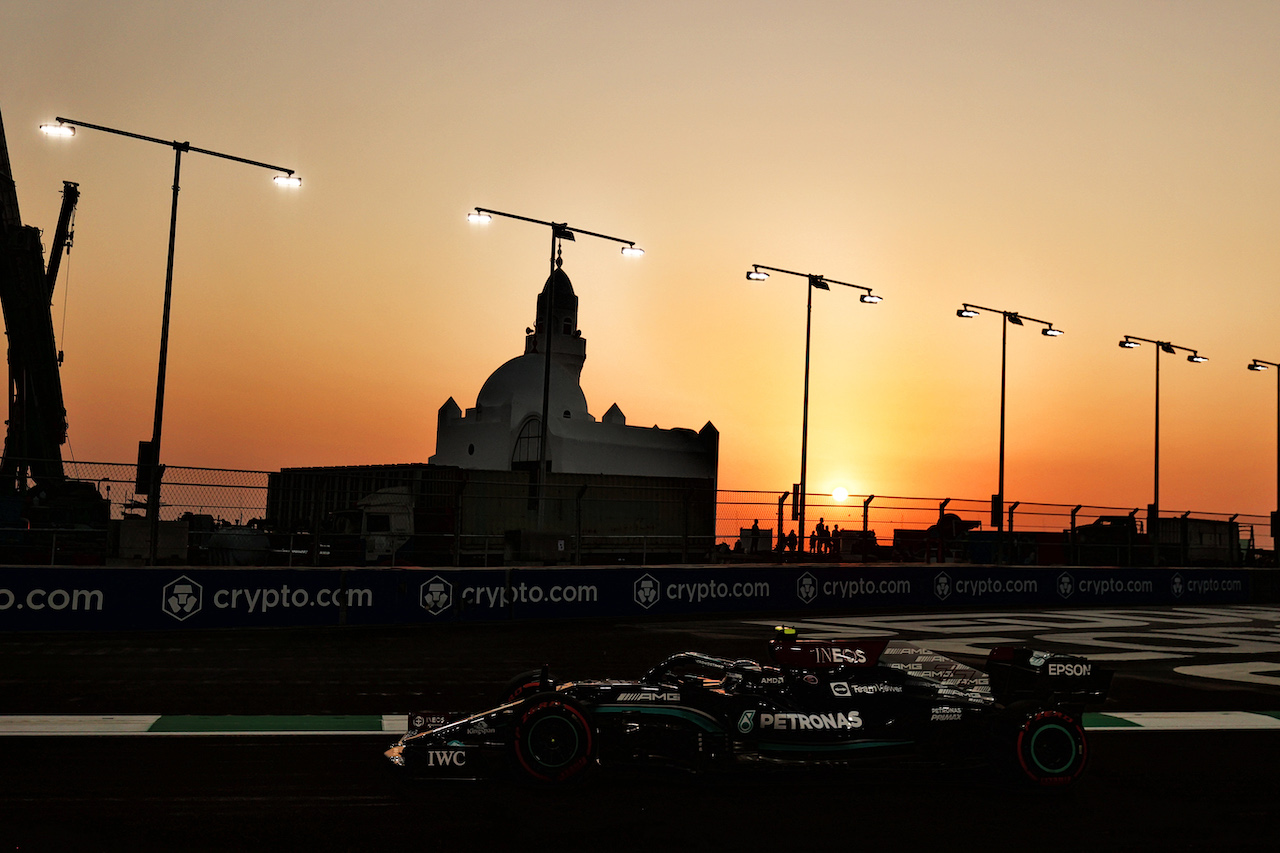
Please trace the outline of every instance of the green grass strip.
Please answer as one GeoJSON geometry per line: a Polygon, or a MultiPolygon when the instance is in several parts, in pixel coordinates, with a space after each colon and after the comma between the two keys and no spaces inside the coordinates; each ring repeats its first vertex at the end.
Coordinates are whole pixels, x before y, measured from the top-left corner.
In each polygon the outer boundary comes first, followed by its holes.
{"type": "Polygon", "coordinates": [[[1141,724],[1107,714],[1087,712],[1083,714],[1082,723],[1086,729],[1142,728],[1141,724]]]}
{"type": "Polygon", "coordinates": [[[149,728],[148,732],[181,732],[188,733],[211,732],[307,731],[365,731],[373,733],[382,732],[382,717],[373,715],[339,715],[331,716],[309,715],[289,716],[267,715],[254,716],[226,715],[163,715],[149,728]]]}

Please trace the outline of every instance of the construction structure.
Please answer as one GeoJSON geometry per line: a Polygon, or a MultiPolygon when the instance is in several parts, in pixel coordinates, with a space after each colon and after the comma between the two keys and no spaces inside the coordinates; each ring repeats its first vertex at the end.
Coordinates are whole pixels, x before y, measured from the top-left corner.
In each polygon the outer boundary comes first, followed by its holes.
{"type": "Polygon", "coordinates": [[[4,506],[2,526],[66,526],[79,525],[106,526],[108,509],[93,483],[67,480],[60,451],[66,442],[68,429],[60,373],[62,355],[57,349],[50,307],[63,255],[71,245],[73,216],[80,195],[77,182],[63,181],[63,199],[47,265],[39,228],[22,224],[15,182],[0,117],[0,298],[8,344],[9,390],[7,427],[0,469],[0,505],[4,506]]]}

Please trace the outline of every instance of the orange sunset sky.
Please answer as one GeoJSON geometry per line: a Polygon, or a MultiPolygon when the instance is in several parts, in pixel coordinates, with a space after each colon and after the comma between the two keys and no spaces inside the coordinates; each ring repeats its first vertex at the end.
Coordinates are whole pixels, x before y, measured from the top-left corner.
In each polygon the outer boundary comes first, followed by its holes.
{"type": "Polygon", "coordinates": [[[434,452],[436,411],[450,395],[467,408],[491,370],[520,352],[547,269],[548,230],[508,219],[471,227],[464,215],[478,205],[624,237],[647,249],[643,260],[622,259],[616,245],[583,237],[564,248],[588,349],[582,384],[594,416],[617,402],[631,424],[720,429],[722,488],[782,491],[798,480],[806,295],[803,279],[744,280],[752,262],[870,285],[885,301],[865,306],[850,289],[815,294],[808,476],[810,491],[983,498],[995,491],[1001,318],[957,319],[963,301],[1048,319],[1066,335],[1045,339],[1034,325],[1009,329],[1007,499],[1136,507],[1152,500],[1154,348],[1119,349],[1126,333],[1200,350],[1207,364],[1162,357],[1162,509],[1262,513],[1275,508],[1277,372],[1247,372],[1250,358],[1280,361],[1280,5],[1268,2],[613,2],[245,2],[7,0],[0,8],[0,101],[24,222],[53,232],[63,179],[81,183],[74,248],[53,302],[71,430],[69,459],[131,462],[151,429],[173,162],[171,149],[90,130],[56,141],[36,129],[59,115],[297,169],[303,189],[280,191],[264,170],[191,153],[183,158],[163,459],[169,464],[277,470],[280,466],[423,462],[434,452]]]}

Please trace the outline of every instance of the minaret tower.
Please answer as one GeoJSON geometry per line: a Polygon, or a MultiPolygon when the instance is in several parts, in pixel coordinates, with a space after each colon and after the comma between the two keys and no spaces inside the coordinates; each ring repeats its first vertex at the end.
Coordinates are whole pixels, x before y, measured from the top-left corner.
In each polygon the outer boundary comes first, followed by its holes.
{"type": "Polygon", "coordinates": [[[562,257],[557,257],[555,272],[546,282],[537,299],[537,316],[535,328],[526,331],[525,354],[540,354],[540,349],[545,339],[544,325],[546,318],[548,297],[554,287],[554,312],[551,341],[553,361],[571,372],[574,377],[579,377],[585,360],[586,343],[577,324],[578,310],[578,299],[569,278],[562,268],[562,257]]]}

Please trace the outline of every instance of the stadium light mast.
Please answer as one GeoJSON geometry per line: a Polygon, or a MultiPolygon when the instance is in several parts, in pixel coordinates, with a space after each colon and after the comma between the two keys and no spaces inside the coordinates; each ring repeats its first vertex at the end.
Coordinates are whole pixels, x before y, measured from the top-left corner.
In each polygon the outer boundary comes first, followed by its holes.
{"type": "Polygon", "coordinates": [[[1250,371],[1260,372],[1272,367],[1277,368],[1277,436],[1276,477],[1277,481],[1276,500],[1276,509],[1271,512],[1270,521],[1270,531],[1274,541],[1280,543],[1280,363],[1255,358],[1247,367],[1250,371]]]}
{"type": "Polygon", "coordinates": [[[812,295],[814,290],[831,290],[830,285],[835,284],[863,291],[859,301],[869,304],[882,302],[882,297],[873,293],[871,288],[829,278],[822,275],[801,273],[754,263],[745,276],[749,281],[763,281],[768,279],[770,271],[807,279],[806,335],[805,340],[805,362],[804,375],[800,480],[795,501],[799,525],[797,551],[805,551],[805,519],[807,463],[807,445],[811,335],[812,295]]]}
{"type": "Polygon", "coordinates": [[[989,308],[965,302],[956,313],[961,318],[977,318],[982,311],[1002,315],[1002,333],[1001,356],[998,457],[998,486],[996,494],[992,495],[991,512],[991,522],[997,531],[996,563],[1000,563],[1005,528],[1003,507],[1005,494],[1006,395],[1007,377],[1007,331],[1009,325],[1021,326],[1027,321],[1044,325],[1041,334],[1047,337],[1057,337],[1063,334],[1062,330],[1055,328],[1052,323],[1010,311],[989,308]]]}
{"type": "Polygon", "coordinates": [[[55,124],[44,124],[39,127],[48,136],[59,138],[74,138],[77,128],[86,128],[170,147],[175,153],[174,173],[158,369],[156,399],[151,440],[139,442],[138,473],[136,484],[147,488],[147,508],[150,530],[149,563],[154,565],[157,560],[161,484],[163,471],[160,461],[175,246],[181,163],[183,153],[198,153],[279,172],[274,179],[277,185],[286,188],[301,187],[301,180],[292,169],[193,146],[188,142],[170,141],[100,125],[58,117],[55,124]]]}
{"type": "Polygon", "coordinates": [[[1158,538],[1160,495],[1160,357],[1163,354],[1176,354],[1179,350],[1188,353],[1187,360],[1192,363],[1203,363],[1209,359],[1200,355],[1197,350],[1176,345],[1166,341],[1160,341],[1129,335],[1125,335],[1118,345],[1122,348],[1129,349],[1137,348],[1143,343],[1151,343],[1155,348],[1154,462],[1153,469],[1153,501],[1148,510],[1148,537],[1152,547],[1154,564],[1159,564],[1159,545],[1158,538]]]}

